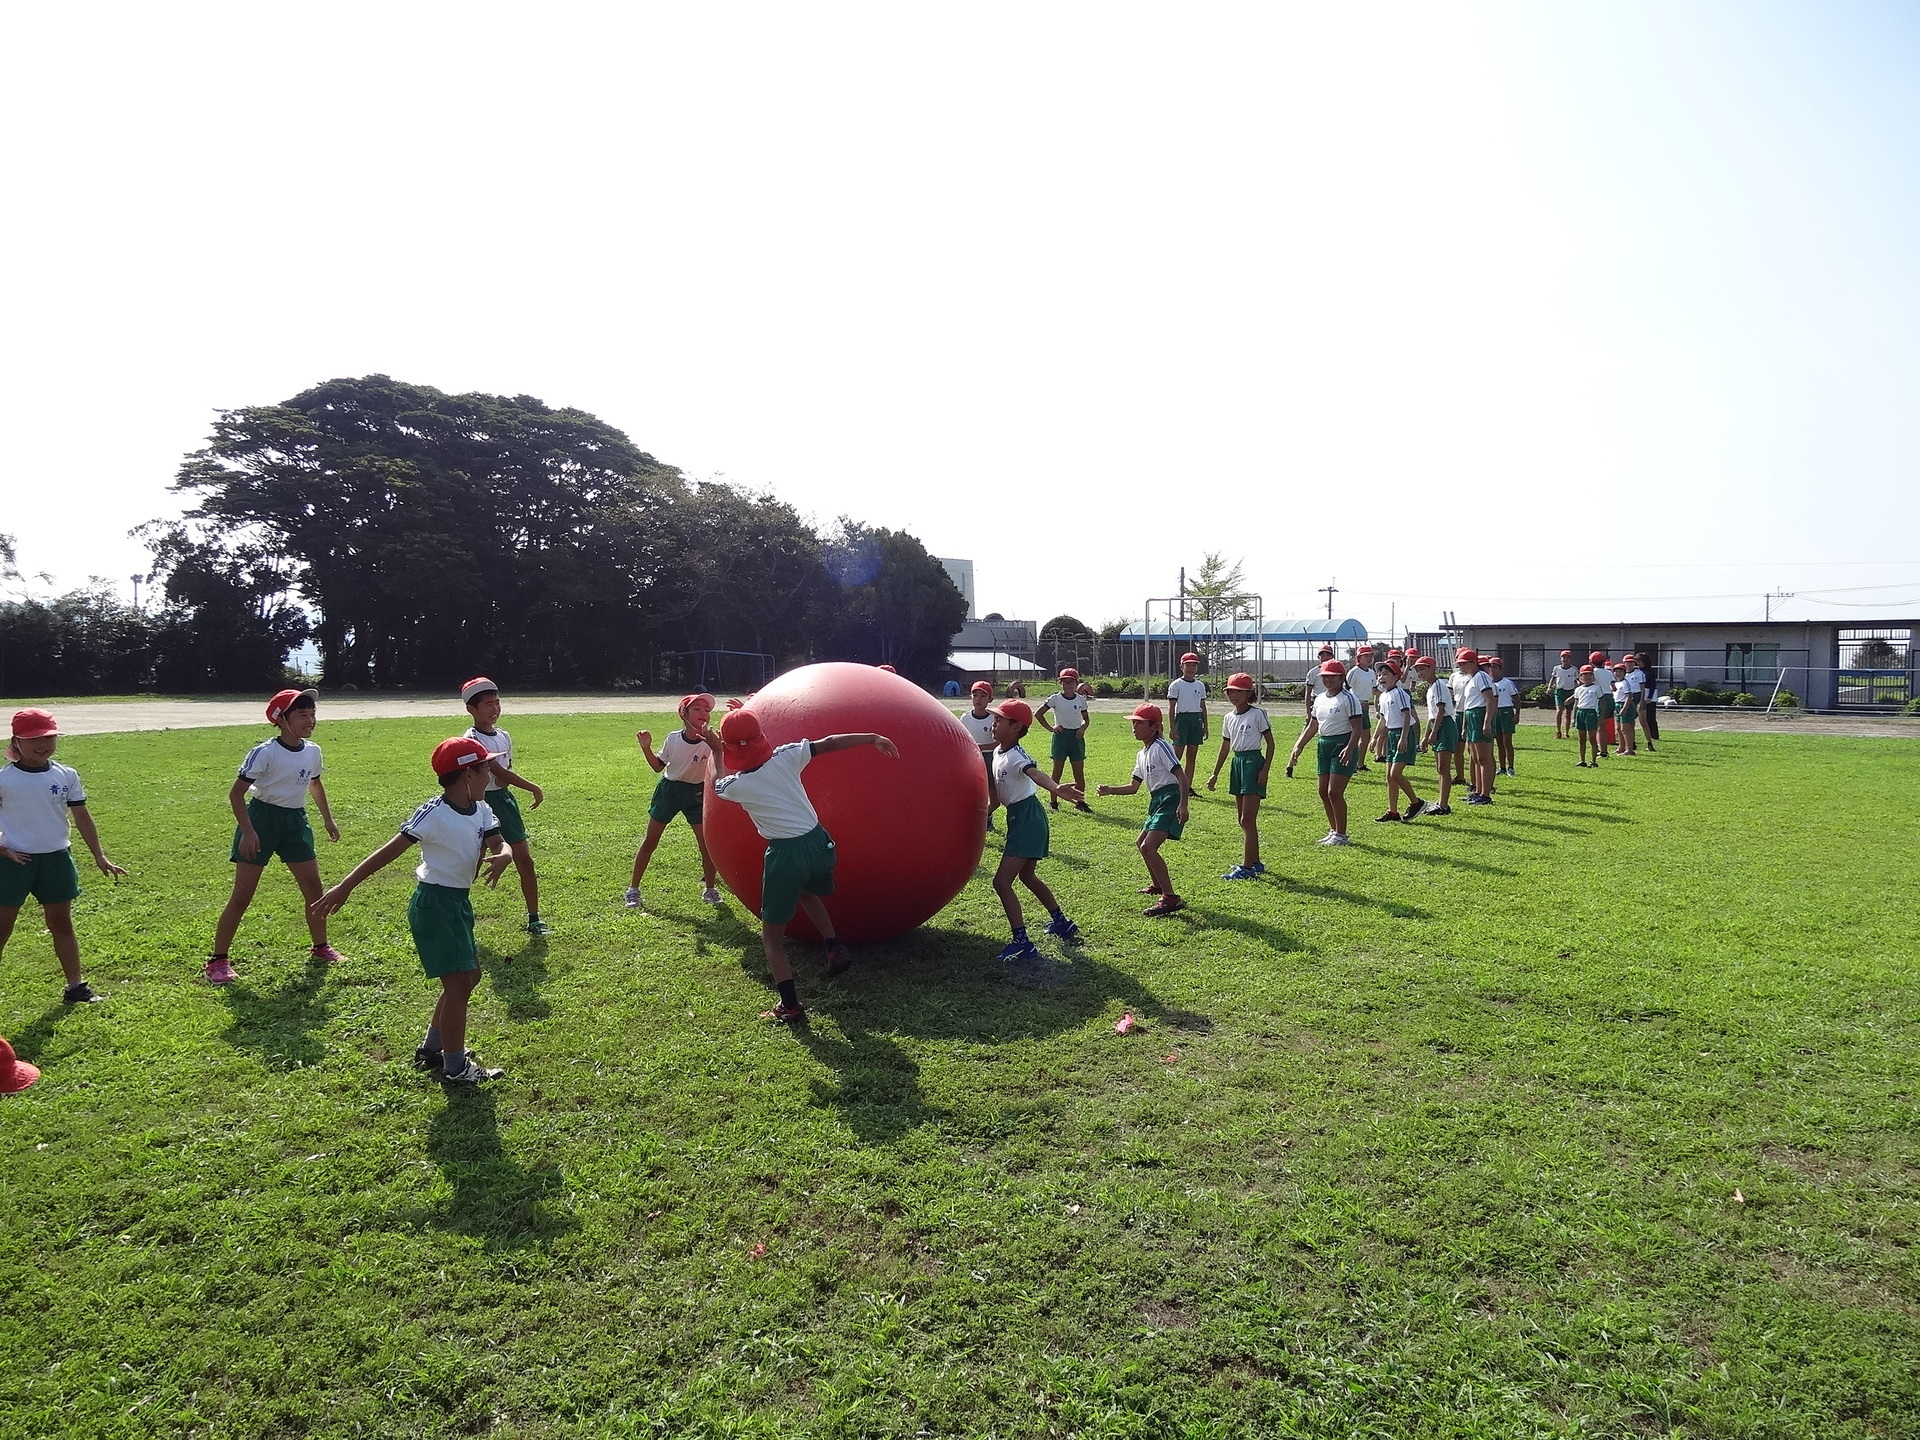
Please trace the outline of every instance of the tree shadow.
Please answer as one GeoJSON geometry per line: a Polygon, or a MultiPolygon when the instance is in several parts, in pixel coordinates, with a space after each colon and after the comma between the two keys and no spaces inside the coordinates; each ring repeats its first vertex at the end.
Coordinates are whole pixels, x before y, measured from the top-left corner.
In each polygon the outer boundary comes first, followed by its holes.
{"type": "Polygon", "coordinates": [[[426,1150],[454,1192],[446,1204],[424,1214],[428,1223],[479,1238],[489,1252],[544,1245],[578,1227],[570,1215],[558,1214],[545,1202],[566,1192],[563,1174],[557,1166],[544,1165],[528,1171],[508,1156],[500,1138],[495,1091],[478,1088],[448,1092],[446,1103],[429,1125],[426,1150]]]}
{"type": "Polygon", "coordinates": [[[506,954],[484,946],[479,947],[481,967],[495,993],[504,1004],[508,1018],[517,1021],[538,1020],[550,1017],[551,1007],[541,993],[550,976],[545,963],[549,943],[543,936],[529,936],[518,952],[506,954]]]}
{"type": "Polygon", "coordinates": [[[61,1021],[82,1007],[59,1002],[51,1006],[23,1029],[10,1038],[17,1057],[29,1063],[38,1064],[61,1021]]]}
{"type": "Polygon", "coordinates": [[[295,1068],[320,1062],[327,1050],[318,1034],[330,1021],[334,1005],[323,989],[329,971],[325,963],[311,958],[299,977],[278,991],[256,990],[243,981],[223,987],[220,996],[230,1012],[230,1025],[221,1038],[237,1048],[251,1051],[274,1068],[295,1068]]]}

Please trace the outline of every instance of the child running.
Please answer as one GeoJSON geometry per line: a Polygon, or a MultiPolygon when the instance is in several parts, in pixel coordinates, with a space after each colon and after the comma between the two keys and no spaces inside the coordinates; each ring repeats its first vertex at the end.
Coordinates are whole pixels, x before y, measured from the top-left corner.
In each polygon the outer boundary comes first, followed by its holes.
{"type": "Polygon", "coordinates": [[[497,821],[516,868],[527,910],[526,933],[535,936],[546,936],[551,928],[540,918],[538,885],[525,823],[509,786],[525,790],[531,795],[531,808],[538,808],[544,797],[541,787],[518,776],[511,768],[514,747],[507,731],[495,728],[502,708],[497,685],[485,677],[475,677],[464,684],[460,695],[474,722],[465,735],[481,744],[493,756],[485,799],[497,821]]]}
{"type": "Polygon", "coordinates": [[[1231,756],[1228,792],[1236,798],[1237,817],[1243,832],[1243,860],[1223,875],[1225,880],[1252,880],[1266,872],[1259,853],[1258,812],[1265,794],[1277,743],[1266,711],[1252,703],[1256,686],[1250,673],[1238,672],[1229,677],[1224,690],[1232,710],[1224,717],[1222,743],[1206,788],[1213,792],[1221,769],[1231,756]]]}
{"type": "Polygon", "coordinates": [[[338,843],[341,835],[332,817],[321,775],[321,748],[310,739],[317,723],[317,689],[289,689],[276,693],[266,705],[266,716],[279,735],[248,750],[228,795],[237,824],[230,857],[235,868],[232,892],[217,922],[211,955],[203,967],[207,983],[222,987],[238,979],[228,953],[268,865],[277,854],[297,882],[311,942],[311,959],[331,964],[344,958],[329,944],[326,918],[310,908],[323,891],[314,838],[305,807],[309,794],[317,806],[330,841],[338,843]]]}
{"type": "Polygon", "coordinates": [[[1593,664],[1580,667],[1574,701],[1574,716],[1579,748],[1578,768],[1597,768],[1604,752],[1601,736],[1601,714],[1600,703],[1602,692],[1593,664]],[[1588,759],[1589,749],[1593,754],[1591,764],[1588,759]]]}
{"type": "Polygon", "coordinates": [[[642,729],[636,736],[644,761],[660,776],[648,806],[648,825],[634,861],[630,884],[622,902],[629,908],[642,907],[641,882],[664,832],[676,816],[684,814],[697,845],[703,876],[702,901],[716,905],[721,903],[716,869],[705,841],[703,821],[704,787],[712,757],[704,738],[715,703],[713,695],[702,692],[686,695],[676,709],[683,728],[667,735],[657,756],[651,748],[651,732],[642,729]]]}
{"type": "Polygon", "coordinates": [[[1189,777],[1180,765],[1177,754],[1164,737],[1162,713],[1158,706],[1143,703],[1130,714],[1133,733],[1142,746],[1133,768],[1131,784],[1123,786],[1101,785],[1096,793],[1103,796],[1136,794],[1144,782],[1150,795],[1149,809],[1137,845],[1151,882],[1140,892],[1158,897],[1143,913],[1155,918],[1173,915],[1187,906],[1173,889],[1169,870],[1160,850],[1166,839],[1178,840],[1189,817],[1189,777]]]}
{"type": "Polygon", "coordinates": [[[1003,905],[1013,936],[996,957],[1003,963],[1034,959],[1040,953],[1027,934],[1023,910],[1013,885],[1017,878],[1046,909],[1050,917],[1044,932],[1070,945],[1081,938],[1077,926],[1064,914],[1050,888],[1037,877],[1037,864],[1050,853],[1048,816],[1036,797],[1040,788],[1075,799],[1080,795],[1076,786],[1059,784],[1043,774],[1019,742],[1032,725],[1033,711],[1024,701],[1006,700],[994,709],[993,790],[1007,808],[1007,832],[1002,857],[991,884],[1003,905]]]}
{"type": "Polygon", "coordinates": [[[900,754],[892,739],[875,733],[845,733],[773,746],[764,736],[758,716],[739,708],[725,716],[717,734],[710,728],[703,737],[715,756],[715,796],[742,806],[767,844],[763,862],[760,932],[766,959],[781,1002],[765,1016],[781,1024],[804,1024],[807,1012],[798,999],[783,936],[797,909],[803,909],[824,943],[828,978],[844,973],[853,962],[847,946],[839,940],[822,898],[833,893],[836,854],[833,840],[821,824],[805,789],[801,773],[815,756],[869,744],[895,760],[900,754]]]}
{"type": "Polygon", "coordinates": [[[1519,688],[1517,682],[1504,676],[1504,659],[1497,654],[1489,656],[1487,662],[1496,693],[1495,730],[1495,772],[1497,776],[1514,777],[1514,748],[1517,723],[1519,688]]]}
{"type": "Polygon", "coordinates": [[[1454,780],[1454,766],[1459,739],[1458,725],[1451,684],[1444,678],[1436,678],[1436,660],[1421,654],[1415,661],[1416,674],[1425,685],[1428,720],[1424,744],[1436,757],[1438,803],[1424,811],[1428,816],[1447,816],[1451,814],[1449,799],[1454,780]]]}
{"type": "Polygon", "coordinates": [[[994,782],[996,711],[992,708],[993,696],[992,684],[984,680],[974,682],[971,688],[971,710],[959,714],[960,723],[979,748],[985,769],[989,801],[987,823],[987,830],[993,831],[993,812],[1000,804],[997,787],[994,782]]]}
{"type": "Polygon", "coordinates": [[[1551,672],[1556,729],[1556,739],[1565,739],[1573,735],[1574,690],[1579,685],[1579,669],[1573,664],[1574,654],[1569,648],[1560,651],[1560,662],[1551,672]]]}
{"type": "Polygon", "coordinates": [[[1321,693],[1315,697],[1313,711],[1293,749],[1285,771],[1289,779],[1306,744],[1316,741],[1316,766],[1319,794],[1331,829],[1318,844],[1336,846],[1351,844],[1347,831],[1348,809],[1344,793],[1357,766],[1365,732],[1358,724],[1361,702],[1346,686],[1346,667],[1337,660],[1328,660],[1320,666],[1321,693]]]}
{"type": "Polygon", "coordinates": [[[1388,789],[1388,809],[1376,823],[1388,823],[1414,819],[1427,808],[1406,777],[1406,766],[1418,757],[1420,746],[1420,733],[1411,696],[1402,684],[1402,669],[1399,662],[1390,659],[1381,666],[1382,683],[1378,692],[1388,789]],[[1403,817],[1397,806],[1398,795],[1406,794],[1408,805],[1403,817]]]}
{"type": "Polygon", "coordinates": [[[1190,777],[1197,774],[1198,749],[1208,737],[1207,693],[1205,683],[1197,678],[1200,656],[1189,651],[1180,657],[1181,676],[1169,682],[1167,689],[1168,713],[1171,718],[1173,744],[1178,753],[1183,772],[1190,777]]]}
{"type": "Polygon", "coordinates": [[[501,1079],[502,1069],[482,1067],[466,1046],[469,999],[480,977],[470,890],[484,864],[490,888],[513,862],[496,818],[484,799],[493,776],[494,752],[471,736],[444,739],[433,751],[430,762],[443,793],[421,805],[395,836],[309,905],[309,912],[322,917],[338,912],[359,885],[418,843],[422,854],[407,912],[409,926],[424,973],[442,985],[425,1035],[413,1058],[417,1069],[434,1071],[446,1085],[465,1088],[501,1079]]]}
{"type": "MultiPolygon", "coordinates": [[[[1049,787],[1051,808],[1057,810],[1062,791],[1058,784],[1065,766],[1071,763],[1074,779],[1072,788],[1084,796],[1086,744],[1085,737],[1090,725],[1089,703],[1079,692],[1079,673],[1074,667],[1065,667],[1059,673],[1059,690],[1043,699],[1037,713],[1038,722],[1051,733],[1052,783],[1049,787]]],[[[1076,808],[1090,812],[1091,808],[1079,797],[1076,808]]]]}
{"type": "Polygon", "coordinates": [[[83,978],[78,942],[71,918],[71,904],[81,893],[78,872],[72,857],[69,824],[78,829],[100,871],[116,880],[127,873],[104,855],[78,772],[53,760],[60,732],[54,716],[44,709],[28,708],[15,712],[5,756],[10,763],[0,770],[0,952],[4,951],[23,905],[30,896],[40,903],[45,924],[64,975],[63,1004],[89,1003],[103,999],[83,978]]]}

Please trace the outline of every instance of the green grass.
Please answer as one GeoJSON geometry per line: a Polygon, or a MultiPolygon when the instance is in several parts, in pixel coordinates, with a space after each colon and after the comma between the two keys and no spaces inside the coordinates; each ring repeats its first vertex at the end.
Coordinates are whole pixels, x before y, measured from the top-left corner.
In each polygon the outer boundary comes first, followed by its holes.
{"type": "MultiPolygon", "coordinates": [[[[475,1045],[512,1077],[495,1090],[450,1098],[407,1065],[431,999],[404,932],[405,866],[369,881],[334,927],[350,964],[309,970],[291,880],[273,870],[234,956],[244,983],[221,992],[194,983],[228,880],[225,786],[252,731],[117,735],[67,741],[124,884],[91,883],[75,914],[104,1005],[62,1011],[52,951],[29,911],[0,965],[0,1027],[47,1075],[0,1106],[0,1435],[221,1436],[1896,1436],[1920,1434],[1912,828],[1920,750],[1833,737],[1675,733],[1656,755],[1589,773],[1533,726],[1498,806],[1404,828],[1377,826],[1378,776],[1357,782],[1353,848],[1325,850],[1310,779],[1276,783],[1265,832],[1271,884],[1219,884],[1238,847],[1226,794],[1204,799],[1171,862],[1195,909],[1170,923],[1138,918],[1137,797],[1057,819],[1049,874],[1088,941],[1017,974],[994,963],[1004,924],[983,880],[921,932],[866,952],[848,983],[821,983],[817,950],[795,947],[811,1030],[776,1031],[751,917],[703,906],[684,826],[661,849],[646,915],[617,906],[650,778],[633,752],[633,717],[509,717],[525,767],[551,798],[531,819],[556,933],[544,944],[515,933],[516,895],[477,892],[487,977],[477,995],[475,1045]]],[[[444,721],[322,722],[331,792],[348,838],[322,855],[330,879],[388,836],[424,793],[422,758],[444,721]]],[[[1095,718],[1089,779],[1123,780],[1132,749],[1116,717],[1095,718]]]]}

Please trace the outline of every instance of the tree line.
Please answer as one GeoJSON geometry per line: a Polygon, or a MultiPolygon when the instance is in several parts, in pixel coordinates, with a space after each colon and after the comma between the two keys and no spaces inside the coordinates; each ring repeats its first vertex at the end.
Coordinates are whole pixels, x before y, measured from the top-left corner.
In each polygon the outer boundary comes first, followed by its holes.
{"type": "Polygon", "coordinates": [[[940,564],[914,536],[844,518],[819,529],[775,496],[684,476],[593,415],[524,396],[456,395],[378,375],[325,382],[282,403],[221,412],[206,446],[184,457],[172,489],[190,502],[182,515],[138,528],[152,556],[155,605],[143,615],[100,584],[48,600],[25,592],[7,549],[13,594],[0,603],[0,694],[103,692],[149,685],[168,690],[240,690],[278,683],[289,649],[312,637],[327,686],[442,686],[481,670],[512,686],[557,688],[677,684],[683,653],[718,649],[770,654],[781,668],[824,658],[890,664],[913,679],[938,680],[966,604],[940,564]]]}

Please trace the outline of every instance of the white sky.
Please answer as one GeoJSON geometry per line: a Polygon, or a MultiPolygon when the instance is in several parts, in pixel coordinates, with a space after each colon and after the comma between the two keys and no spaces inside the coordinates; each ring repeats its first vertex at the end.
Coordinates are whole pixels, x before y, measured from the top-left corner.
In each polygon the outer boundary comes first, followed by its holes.
{"type": "Polygon", "coordinates": [[[15,6],[0,33],[5,352],[0,353],[1,529],[62,584],[144,568],[128,527],[179,507],[165,487],[220,408],[282,400],[327,377],[381,372],[446,390],[528,394],[595,412],[666,463],[771,490],[824,521],[842,513],[917,533],[935,553],[974,559],[981,607],[1034,619],[1133,615],[1212,548],[1243,560],[1270,616],[1313,613],[1320,585],[1377,631],[1398,620],[1739,618],[1773,585],[1801,593],[1775,613],[1863,618],[1920,611],[1920,8],[1909,4],[1212,5],[217,5],[15,6]]]}

